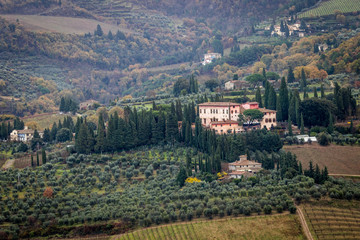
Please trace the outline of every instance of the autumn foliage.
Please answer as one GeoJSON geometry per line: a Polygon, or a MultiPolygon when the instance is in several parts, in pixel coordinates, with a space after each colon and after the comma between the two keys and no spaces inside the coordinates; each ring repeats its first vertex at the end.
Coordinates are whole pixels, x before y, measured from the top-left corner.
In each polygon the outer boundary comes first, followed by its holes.
{"type": "Polygon", "coordinates": [[[46,188],[43,193],[43,196],[47,198],[52,198],[53,194],[53,189],[50,187],[46,187],[46,188]]]}

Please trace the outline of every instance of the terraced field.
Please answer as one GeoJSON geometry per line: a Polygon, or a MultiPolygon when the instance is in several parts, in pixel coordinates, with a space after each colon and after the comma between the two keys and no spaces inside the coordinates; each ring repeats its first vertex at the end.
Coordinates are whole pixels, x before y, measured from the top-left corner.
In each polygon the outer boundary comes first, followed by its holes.
{"type": "Polygon", "coordinates": [[[360,0],[331,0],[329,1],[323,1],[319,6],[315,8],[300,14],[299,13],[299,18],[303,18],[316,17],[330,15],[334,14],[335,11],[340,11],[343,13],[355,12],[360,11],[360,0]]]}
{"type": "Polygon", "coordinates": [[[325,239],[359,239],[360,233],[360,210],[351,208],[340,208],[320,206],[316,206],[306,205],[304,208],[304,213],[308,221],[310,229],[314,235],[320,240],[325,239]]]}
{"type": "Polygon", "coordinates": [[[219,239],[291,239],[305,239],[305,238],[301,230],[301,226],[296,215],[291,215],[287,214],[285,215],[265,216],[245,217],[234,219],[225,219],[209,221],[182,223],[184,224],[174,224],[150,228],[140,230],[119,236],[115,236],[110,239],[114,240],[160,240],[164,239],[187,240],[193,239],[196,240],[219,239]]]}

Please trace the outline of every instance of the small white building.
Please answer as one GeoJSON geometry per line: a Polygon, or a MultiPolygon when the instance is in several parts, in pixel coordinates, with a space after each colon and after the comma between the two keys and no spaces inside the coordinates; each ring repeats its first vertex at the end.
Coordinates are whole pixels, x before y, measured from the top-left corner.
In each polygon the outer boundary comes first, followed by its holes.
{"type": "Polygon", "coordinates": [[[316,137],[311,137],[307,135],[297,135],[296,138],[300,141],[302,138],[305,143],[309,142],[309,138],[311,142],[317,142],[317,141],[316,137]]]}
{"type": "Polygon", "coordinates": [[[203,65],[206,65],[212,63],[213,60],[215,59],[219,59],[221,58],[221,54],[219,53],[206,53],[208,54],[204,54],[204,58],[202,62],[203,65]]]}

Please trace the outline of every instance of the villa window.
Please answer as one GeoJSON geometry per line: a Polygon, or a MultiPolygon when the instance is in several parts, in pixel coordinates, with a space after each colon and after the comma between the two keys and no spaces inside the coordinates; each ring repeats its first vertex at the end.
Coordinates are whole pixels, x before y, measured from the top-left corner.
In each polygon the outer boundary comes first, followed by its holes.
{"type": "Polygon", "coordinates": [[[199,112],[202,113],[202,110],[200,108],[199,112]]]}

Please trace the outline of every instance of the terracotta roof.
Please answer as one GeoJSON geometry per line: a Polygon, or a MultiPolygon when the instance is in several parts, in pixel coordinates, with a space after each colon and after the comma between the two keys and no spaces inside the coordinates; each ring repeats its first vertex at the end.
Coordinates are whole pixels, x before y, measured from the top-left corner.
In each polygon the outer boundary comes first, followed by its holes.
{"type": "Polygon", "coordinates": [[[211,125],[214,124],[239,124],[239,122],[232,120],[228,120],[224,121],[214,121],[210,123],[211,125]]]}
{"type": "Polygon", "coordinates": [[[260,104],[257,102],[247,102],[243,104],[252,104],[250,105],[255,104],[260,104]]]}
{"type": "Polygon", "coordinates": [[[207,103],[202,103],[198,105],[201,106],[217,106],[221,107],[228,106],[239,106],[241,105],[237,103],[227,102],[205,102],[207,103]]]}
{"type": "Polygon", "coordinates": [[[257,162],[246,160],[242,160],[244,161],[238,161],[231,163],[229,163],[229,165],[238,166],[255,165],[260,165],[262,164],[257,162]]]}
{"type": "Polygon", "coordinates": [[[277,111],[264,108],[259,108],[257,109],[264,113],[276,113],[277,111]]]}

